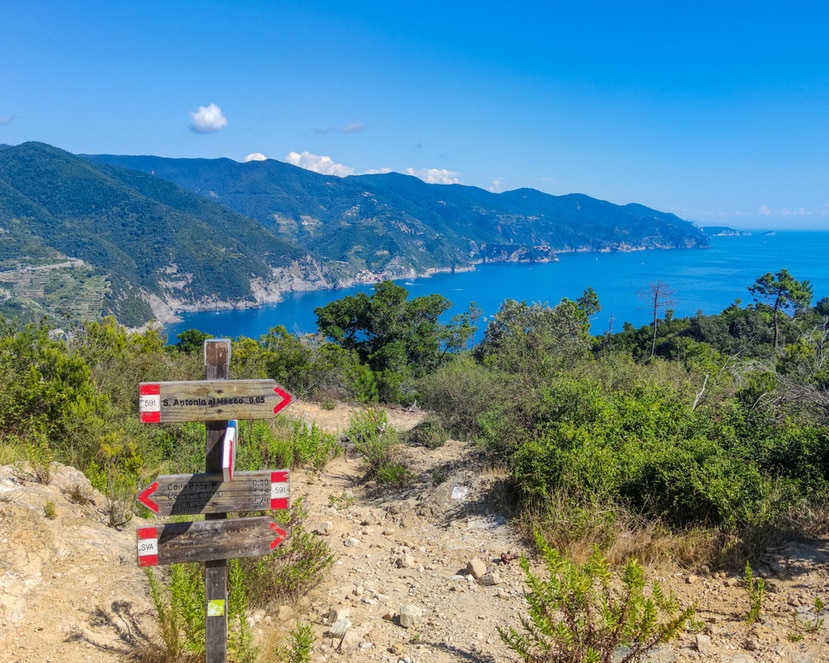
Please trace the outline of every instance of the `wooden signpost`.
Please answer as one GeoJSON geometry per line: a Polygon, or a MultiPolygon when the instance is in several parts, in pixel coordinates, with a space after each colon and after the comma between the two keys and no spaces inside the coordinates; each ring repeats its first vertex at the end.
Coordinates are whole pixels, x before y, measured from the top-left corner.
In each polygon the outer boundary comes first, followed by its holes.
{"type": "Polygon", "coordinates": [[[196,381],[143,383],[139,384],[139,414],[142,423],[177,423],[199,421],[226,421],[232,419],[257,419],[270,418],[289,405],[292,400],[290,394],[272,380],[246,380],[232,381],[206,380],[196,381]]]}
{"type": "Polygon", "coordinates": [[[160,516],[208,514],[284,509],[288,508],[289,484],[290,471],[286,470],[274,471],[237,472],[232,481],[225,481],[221,473],[161,475],[138,493],[136,499],[153,512],[160,516]]]}
{"type": "Polygon", "coordinates": [[[139,567],[201,561],[205,562],[206,663],[224,663],[227,659],[227,559],[267,555],[288,536],[269,516],[227,519],[227,513],[285,509],[289,506],[289,470],[267,470],[252,472],[234,472],[239,419],[257,419],[273,417],[292,402],[292,396],[272,380],[249,380],[229,381],[230,340],[205,340],[206,381],[148,382],[139,384],[139,415],[142,423],[169,423],[204,421],[206,429],[206,453],[205,474],[162,475],[139,492],[136,499],[157,515],[204,515],[206,520],[141,527],[137,531],[137,550],[139,567]]]}
{"type": "Polygon", "coordinates": [[[273,551],[288,535],[268,516],[176,523],[138,528],[138,563],[140,567],[179,563],[218,560],[266,555],[273,551]]]}

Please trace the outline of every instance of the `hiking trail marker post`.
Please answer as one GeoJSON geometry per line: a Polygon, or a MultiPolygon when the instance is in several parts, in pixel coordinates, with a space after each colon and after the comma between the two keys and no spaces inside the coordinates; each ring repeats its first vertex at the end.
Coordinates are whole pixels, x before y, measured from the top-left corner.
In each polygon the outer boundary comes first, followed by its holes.
{"type": "Polygon", "coordinates": [[[137,550],[139,567],[201,561],[205,562],[206,663],[225,663],[227,659],[227,559],[267,555],[288,536],[269,516],[227,519],[227,513],[289,508],[289,470],[234,472],[239,419],[257,419],[273,417],[292,402],[292,396],[272,380],[246,380],[230,381],[228,377],[231,348],[229,339],[209,339],[204,343],[206,381],[141,383],[139,387],[139,416],[142,423],[166,423],[204,421],[206,428],[206,461],[204,474],[162,475],[139,492],[136,499],[157,515],[204,515],[205,521],[148,526],[137,529],[137,550]]]}

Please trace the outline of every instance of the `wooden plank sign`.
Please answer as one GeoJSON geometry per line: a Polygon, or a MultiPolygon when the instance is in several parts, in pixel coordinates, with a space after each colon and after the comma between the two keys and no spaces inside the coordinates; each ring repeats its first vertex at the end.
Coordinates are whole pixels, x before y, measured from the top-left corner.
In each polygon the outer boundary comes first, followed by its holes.
{"type": "Polygon", "coordinates": [[[285,509],[289,506],[290,470],[265,470],[250,472],[237,472],[232,481],[225,481],[222,473],[162,475],[139,492],[136,499],[153,512],[161,516],[207,514],[285,509]]]}
{"type": "Polygon", "coordinates": [[[268,555],[288,536],[270,517],[260,517],[202,521],[141,527],[137,529],[137,545],[138,563],[140,567],[247,557],[268,555]]]}
{"type": "Polygon", "coordinates": [[[249,420],[273,417],[292,402],[293,396],[272,380],[207,380],[195,381],[139,383],[139,414],[142,423],[171,423],[195,421],[219,421],[235,419],[249,420]]]}
{"type": "Polygon", "coordinates": [[[224,481],[232,481],[234,472],[235,460],[235,454],[238,437],[238,423],[235,419],[228,422],[228,424],[222,442],[222,469],[224,481]]]}

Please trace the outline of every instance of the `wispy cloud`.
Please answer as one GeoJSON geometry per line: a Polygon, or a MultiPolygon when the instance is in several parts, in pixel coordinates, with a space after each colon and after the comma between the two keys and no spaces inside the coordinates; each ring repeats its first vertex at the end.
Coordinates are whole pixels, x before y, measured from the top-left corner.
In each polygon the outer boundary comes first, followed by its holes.
{"type": "Polygon", "coordinates": [[[315,133],[318,135],[325,135],[334,133],[345,134],[354,134],[362,131],[367,127],[362,121],[355,121],[340,128],[332,127],[325,129],[315,129],[315,133]]]}
{"type": "Polygon", "coordinates": [[[13,120],[13,116],[4,116],[0,115],[0,126],[9,124],[13,120]]]}
{"type": "Polygon", "coordinates": [[[260,152],[256,152],[247,155],[243,158],[243,162],[245,163],[253,161],[263,161],[267,160],[267,156],[260,152]]]}
{"type": "Polygon", "coordinates": [[[813,216],[815,212],[801,208],[794,210],[787,209],[785,208],[776,210],[770,208],[766,205],[761,205],[758,210],[759,216],[770,217],[794,217],[813,216]]]}
{"type": "Polygon", "coordinates": [[[354,169],[344,165],[336,163],[328,156],[324,156],[316,155],[306,151],[299,153],[292,151],[284,159],[287,163],[322,174],[331,175],[342,177],[349,175],[354,174],[354,169]]]}
{"type": "Polygon", "coordinates": [[[196,112],[190,112],[191,118],[190,130],[196,133],[210,133],[218,131],[226,126],[228,122],[222,112],[221,108],[212,102],[208,107],[200,106],[196,112]]]}
{"type": "Polygon", "coordinates": [[[506,186],[504,181],[501,177],[497,177],[492,179],[490,186],[488,188],[489,191],[495,193],[501,193],[505,191],[506,186]]]}
{"type": "Polygon", "coordinates": [[[446,169],[426,168],[417,169],[407,168],[403,173],[417,177],[428,183],[443,184],[455,184],[459,183],[459,177],[460,173],[446,169]]]}

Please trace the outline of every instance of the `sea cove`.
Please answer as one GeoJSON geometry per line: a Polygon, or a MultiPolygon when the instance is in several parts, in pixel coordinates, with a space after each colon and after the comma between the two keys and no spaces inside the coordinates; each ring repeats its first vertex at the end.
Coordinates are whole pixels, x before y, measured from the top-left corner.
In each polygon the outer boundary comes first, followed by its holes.
{"type": "MultiPolygon", "coordinates": [[[[450,314],[461,313],[474,301],[486,317],[494,314],[506,298],[554,304],[565,297],[576,299],[588,286],[596,290],[603,311],[592,319],[591,331],[595,334],[621,330],[626,321],[638,326],[649,323],[651,315],[648,294],[650,284],[662,280],[671,290],[675,316],[686,317],[701,311],[706,314],[717,314],[738,299],[745,305],[752,300],[747,287],[765,273],[788,269],[797,279],[810,281],[814,289],[814,301],[829,295],[829,232],[780,231],[775,233],[753,232],[749,235],[714,236],[708,249],[638,251],[627,253],[562,253],[557,262],[533,264],[485,264],[470,272],[443,274],[399,283],[408,289],[411,298],[438,292],[454,304],[450,314]]],[[[285,325],[288,330],[297,333],[316,332],[315,308],[359,291],[371,292],[372,286],[362,286],[343,290],[290,293],[279,304],[253,309],[183,314],[182,321],[163,328],[171,343],[183,330],[195,328],[217,337],[258,337],[276,325],[285,325]]]]}

